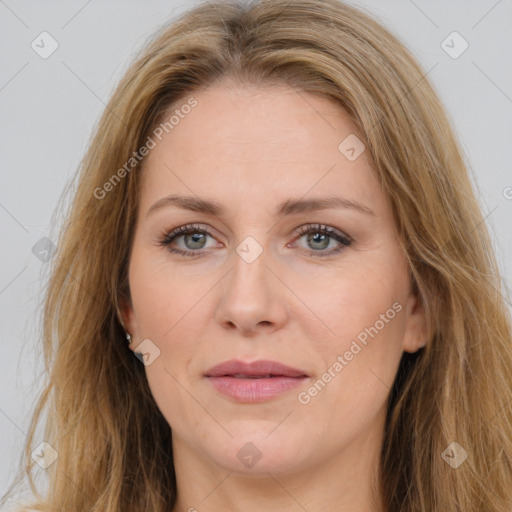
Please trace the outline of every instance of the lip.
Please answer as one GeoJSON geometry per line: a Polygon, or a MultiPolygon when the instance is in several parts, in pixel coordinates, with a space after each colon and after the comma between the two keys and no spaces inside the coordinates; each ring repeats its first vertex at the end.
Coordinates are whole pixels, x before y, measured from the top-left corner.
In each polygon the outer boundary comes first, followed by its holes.
{"type": "Polygon", "coordinates": [[[207,379],[218,392],[242,403],[256,403],[266,401],[291,390],[303,383],[310,376],[302,370],[285,365],[276,361],[260,360],[249,363],[238,360],[229,360],[211,368],[204,374],[207,379]]]}

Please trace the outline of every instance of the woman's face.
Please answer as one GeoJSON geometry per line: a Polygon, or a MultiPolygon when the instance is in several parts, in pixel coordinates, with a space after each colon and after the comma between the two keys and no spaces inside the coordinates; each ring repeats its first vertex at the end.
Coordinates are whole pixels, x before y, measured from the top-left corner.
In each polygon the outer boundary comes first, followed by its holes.
{"type": "Polygon", "coordinates": [[[229,88],[221,82],[193,95],[197,105],[181,109],[189,97],[172,107],[182,113],[146,156],[135,235],[128,269],[132,303],[124,308],[124,319],[133,340],[131,350],[145,352],[145,371],[155,400],[172,429],[176,465],[193,460],[209,467],[256,474],[294,473],[342,460],[354,467],[375,458],[380,448],[388,395],[403,351],[415,352],[426,339],[424,311],[411,292],[408,267],[397,240],[391,207],[371,170],[352,122],[337,105],[324,98],[288,88],[229,88]],[[171,233],[189,225],[190,231],[171,233]]]}

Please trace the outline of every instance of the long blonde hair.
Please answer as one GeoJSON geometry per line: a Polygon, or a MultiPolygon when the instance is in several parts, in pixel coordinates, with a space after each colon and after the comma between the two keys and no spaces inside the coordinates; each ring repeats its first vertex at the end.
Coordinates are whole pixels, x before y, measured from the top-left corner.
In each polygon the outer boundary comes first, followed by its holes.
{"type": "Polygon", "coordinates": [[[142,145],[169,107],[224,76],[245,84],[286,83],[297,89],[333,99],[350,115],[365,138],[375,174],[389,198],[416,292],[425,304],[431,335],[425,348],[413,355],[404,354],[390,398],[381,461],[379,488],[387,511],[502,512],[512,509],[512,329],[492,245],[461,152],[442,106],[421,68],[401,43],[368,15],[336,0],[274,0],[250,3],[208,2],[192,9],[158,32],[127,72],[109,102],[82,163],[74,199],[60,237],[45,301],[43,338],[48,380],[32,419],[20,477],[27,475],[36,500],[22,510],[56,511],[163,512],[173,508],[176,498],[176,482],[172,458],[171,430],[153,400],[142,365],[127,347],[117,312],[120,296],[129,297],[127,270],[143,163],[118,172],[142,145]],[[44,410],[48,415],[44,439],[57,450],[58,458],[48,469],[48,494],[40,495],[33,481],[31,451],[41,440],[34,436],[44,410]],[[455,441],[467,452],[467,459],[455,470],[441,454],[455,441]],[[115,174],[123,176],[110,187],[104,186],[115,174]]]}

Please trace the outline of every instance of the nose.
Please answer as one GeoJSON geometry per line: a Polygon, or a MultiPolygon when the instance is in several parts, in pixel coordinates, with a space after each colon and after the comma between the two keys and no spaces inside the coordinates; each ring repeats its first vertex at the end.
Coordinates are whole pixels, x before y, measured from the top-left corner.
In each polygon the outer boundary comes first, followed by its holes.
{"type": "Polygon", "coordinates": [[[245,259],[237,253],[233,253],[233,267],[224,280],[218,291],[220,295],[215,314],[215,320],[227,330],[238,331],[245,336],[251,337],[260,334],[269,334],[283,327],[287,321],[288,315],[286,297],[286,288],[283,277],[279,278],[276,271],[268,266],[270,262],[267,251],[263,251],[253,262],[245,259]]]}

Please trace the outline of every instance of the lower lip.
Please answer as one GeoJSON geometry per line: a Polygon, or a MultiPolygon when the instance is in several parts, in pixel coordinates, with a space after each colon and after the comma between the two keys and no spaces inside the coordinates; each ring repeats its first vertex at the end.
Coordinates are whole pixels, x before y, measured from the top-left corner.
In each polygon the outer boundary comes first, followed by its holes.
{"type": "Polygon", "coordinates": [[[247,403],[255,403],[265,401],[296,388],[305,381],[308,377],[278,377],[250,379],[237,378],[226,376],[220,377],[207,377],[215,389],[219,392],[240,402],[247,403]]]}

